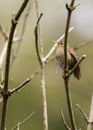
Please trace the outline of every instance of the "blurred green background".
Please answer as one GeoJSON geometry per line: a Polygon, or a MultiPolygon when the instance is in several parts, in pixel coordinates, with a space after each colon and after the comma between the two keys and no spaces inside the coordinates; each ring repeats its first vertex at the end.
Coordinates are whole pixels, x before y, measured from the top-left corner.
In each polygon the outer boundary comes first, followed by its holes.
{"type": "MultiPolygon", "coordinates": [[[[40,83],[40,75],[38,75],[20,92],[12,96],[9,100],[7,119],[7,130],[9,130],[16,124],[21,121],[34,111],[36,112],[34,116],[19,129],[22,130],[43,130],[42,106],[42,97],[40,83]]],[[[89,113],[91,98],[93,91],[93,44],[90,44],[78,50],[77,52],[80,58],[84,54],[88,55],[87,56],[86,60],[83,61],[81,65],[82,76],[79,82],[72,76],[70,80],[70,85],[72,97],[73,105],[75,113],[76,121],[78,128],[86,129],[86,123],[78,109],[74,105],[78,103],[83,108],[88,116],[89,113]]],[[[8,87],[13,88],[20,84],[25,79],[36,70],[39,66],[35,50],[34,34],[34,30],[36,22],[36,16],[34,0],[33,0],[32,4],[33,3],[28,20],[23,41],[18,56],[13,65],[10,73],[10,77],[13,81],[8,87]]],[[[59,113],[60,108],[63,108],[64,114],[66,118],[67,123],[69,124],[69,119],[67,107],[66,100],[64,85],[63,79],[62,79],[60,74],[56,73],[55,60],[45,66],[46,88],[47,96],[48,112],[49,130],[60,130],[65,129],[61,120],[60,115],[60,111],[59,113]]],[[[71,0],[53,0],[49,1],[45,0],[38,0],[40,1],[39,5],[40,11],[44,14],[41,21],[42,25],[42,29],[44,49],[44,55],[46,55],[52,46],[54,41],[56,40],[64,33],[67,15],[67,12],[65,8],[65,3],[69,3],[71,0]]],[[[75,2],[80,2],[81,4],[73,13],[71,21],[71,26],[74,26],[75,29],[69,34],[69,38],[68,40],[71,46],[73,47],[83,42],[93,39],[93,1],[91,0],[80,0],[75,2]]],[[[16,0],[0,0],[0,25],[4,27],[8,31],[10,30],[12,14],[13,11],[17,12],[23,0],[18,1],[16,0]]],[[[19,23],[17,27],[17,35],[20,34],[22,26],[24,16],[24,12],[20,19],[19,23]]],[[[1,33],[0,32],[0,49],[1,51],[5,41],[1,33]]],[[[1,111],[1,104],[0,109],[1,111]]]]}

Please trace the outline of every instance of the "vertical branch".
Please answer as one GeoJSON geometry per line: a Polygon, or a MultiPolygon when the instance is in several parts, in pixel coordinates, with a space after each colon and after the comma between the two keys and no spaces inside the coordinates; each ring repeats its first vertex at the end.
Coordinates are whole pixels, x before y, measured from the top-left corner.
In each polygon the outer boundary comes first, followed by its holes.
{"type": "Polygon", "coordinates": [[[90,112],[88,121],[87,130],[92,130],[93,120],[93,94],[92,97],[90,109],[90,112]]]}
{"type": "Polygon", "coordinates": [[[72,129],[73,130],[77,130],[76,123],[75,124],[75,119],[73,109],[71,98],[70,87],[69,89],[69,84],[68,80],[69,80],[68,74],[68,70],[67,55],[67,47],[68,37],[68,33],[70,25],[71,16],[72,12],[75,8],[74,4],[75,0],[72,0],[69,6],[67,3],[66,6],[68,13],[66,27],[65,31],[64,46],[64,80],[65,88],[66,92],[67,102],[69,113],[71,123],[72,129]]]}
{"type": "Polygon", "coordinates": [[[5,130],[6,122],[7,107],[9,94],[8,92],[8,88],[9,74],[10,59],[11,53],[12,43],[15,29],[19,19],[27,4],[29,0],[24,0],[23,4],[22,5],[14,19],[12,19],[12,23],[10,31],[8,43],[6,57],[5,71],[4,82],[5,80],[4,84],[4,88],[2,92],[3,98],[2,115],[1,118],[1,129],[0,127],[1,130],[5,130]]]}
{"type": "Polygon", "coordinates": [[[72,13],[75,0],[72,0],[70,5],[66,4],[66,7],[68,11],[67,21],[66,26],[65,32],[64,45],[64,54],[65,56],[64,63],[65,61],[64,65],[65,69],[64,67],[64,73],[67,73],[68,69],[67,71],[68,67],[67,69],[67,48],[68,34],[70,25],[71,15],[72,13]]]}
{"type": "Polygon", "coordinates": [[[41,67],[41,72],[40,70],[41,78],[41,87],[42,91],[43,105],[43,118],[44,130],[48,130],[48,123],[47,110],[47,106],[46,95],[45,80],[45,75],[44,64],[43,60],[42,60],[44,56],[43,53],[43,48],[42,39],[41,30],[39,22],[42,15],[42,13],[39,18],[39,5],[37,4],[39,4],[38,0],[35,0],[36,7],[37,19],[38,19],[36,28],[35,29],[35,35],[36,47],[38,59],[41,67]]]}
{"type": "Polygon", "coordinates": [[[11,59],[11,67],[13,63],[18,54],[20,47],[22,43],[22,41],[24,37],[24,33],[26,28],[28,16],[29,16],[32,5],[32,1],[30,0],[29,3],[28,8],[25,14],[23,22],[22,29],[20,36],[20,40],[21,39],[17,44],[17,45],[13,52],[13,55],[11,59]]]}

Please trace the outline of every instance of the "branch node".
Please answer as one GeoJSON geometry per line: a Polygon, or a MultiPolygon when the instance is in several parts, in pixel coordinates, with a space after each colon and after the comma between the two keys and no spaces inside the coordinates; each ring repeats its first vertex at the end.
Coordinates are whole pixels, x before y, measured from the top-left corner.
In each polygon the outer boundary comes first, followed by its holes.
{"type": "Polygon", "coordinates": [[[76,9],[75,8],[80,5],[80,3],[78,3],[72,8],[76,9]]]}
{"type": "Polygon", "coordinates": [[[66,9],[70,12],[74,10],[75,8],[70,5],[69,6],[66,2],[66,9]]]}
{"type": "Polygon", "coordinates": [[[69,78],[69,77],[68,73],[65,73],[63,76],[64,80],[70,79],[69,78]]]}
{"type": "Polygon", "coordinates": [[[17,20],[14,18],[12,18],[12,23],[16,25],[17,23],[18,25],[18,20],[17,20]]]}
{"type": "Polygon", "coordinates": [[[5,93],[4,89],[1,90],[1,94],[4,100],[5,97],[6,99],[11,95],[10,92],[11,91],[6,91],[5,93]]]}
{"type": "Polygon", "coordinates": [[[80,5],[80,3],[77,3],[75,6],[69,5],[66,3],[66,9],[70,12],[72,12],[76,7],[80,5]]]}

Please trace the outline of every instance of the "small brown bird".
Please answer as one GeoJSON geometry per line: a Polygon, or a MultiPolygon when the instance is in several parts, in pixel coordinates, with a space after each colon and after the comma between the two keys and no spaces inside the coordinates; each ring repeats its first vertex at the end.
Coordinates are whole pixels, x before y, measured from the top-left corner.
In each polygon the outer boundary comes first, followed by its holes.
{"type": "MultiPolygon", "coordinates": [[[[58,71],[62,72],[64,69],[64,44],[65,43],[62,42],[58,43],[58,45],[56,51],[56,59],[57,67],[58,71]]],[[[68,70],[71,70],[74,66],[79,60],[79,59],[75,51],[70,47],[69,46],[68,44],[67,47],[67,56],[68,70]]],[[[78,65],[74,71],[73,73],[76,79],[77,78],[79,80],[81,76],[80,67],[80,65],[78,65]]]]}

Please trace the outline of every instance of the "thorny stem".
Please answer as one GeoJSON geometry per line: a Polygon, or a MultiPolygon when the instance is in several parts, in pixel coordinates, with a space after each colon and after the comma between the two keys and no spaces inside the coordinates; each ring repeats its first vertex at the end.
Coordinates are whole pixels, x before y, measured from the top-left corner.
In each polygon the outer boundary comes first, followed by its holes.
{"type": "Polygon", "coordinates": [[[64,45],[64,80],[65,88],[66,92],[67,102],[69,113],[71,123],[72,129],[73,130],[77,130],[77,129],[75,121],[74,113],[72,104],[70,90],[69,86],[69,82],[67,81],[69,81],[68,74],[68,70],[67,55],[67,48],[68,34],[69,29],[70,25],[71,15],[74,8],[74,6],[75,0],[72,0],[70,5],[66,4],[66,7],[68,11],[68,15],[67,20],[65,32],[64,45]]]}
{"type": "Polygon", "coordinates": [[[8,44],[6,58],[5,71],[4,82],[5,80],[4,85],[4,89],[2,94],[3,96],[3,104],[2,109],[1,124],[1,129],[0,127],[1,130],[5,130],[6,120],[7,107],[8,95],[9,97],[8,92],[8,87],[9,75],[9,71],[10,61],[11,51],[13,38],[14,32],[18,21],[20,16],[21,16],[21,15],[27,4],[29,0],[24,0],[23,4],[22,5],[14,19],[12,19],[12,23],[10,31],[8,44]]]}

